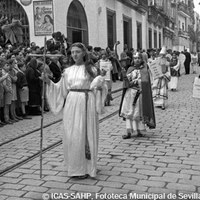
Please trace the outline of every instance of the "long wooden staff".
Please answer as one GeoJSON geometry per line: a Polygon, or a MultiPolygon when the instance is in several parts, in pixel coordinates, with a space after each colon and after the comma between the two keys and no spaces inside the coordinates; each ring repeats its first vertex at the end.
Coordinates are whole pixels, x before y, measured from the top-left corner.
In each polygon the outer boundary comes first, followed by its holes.
{"type": "MultiPolygon", "coordinates": [[[[41,125],[40,140],[40,178],[42,178],[42,156],[43,140],[43,124],[44,114],[43,116],[44,112],[44,105],[45,89],[45,82],[43,77],[42,82],[42,99],[41,114],[41,125]]],[[[44,41],[44,45],[43,60],[43,76],[45,76],[45,73],[44,75],[45,71],[44,68],[46,64],[46,37],[45,35],[44,41]]]]}

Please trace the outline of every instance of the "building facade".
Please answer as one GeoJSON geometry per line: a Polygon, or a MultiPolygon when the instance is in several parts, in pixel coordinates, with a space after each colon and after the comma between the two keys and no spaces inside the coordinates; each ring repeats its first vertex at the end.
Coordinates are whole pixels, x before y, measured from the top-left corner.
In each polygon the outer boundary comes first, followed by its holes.
{"type": "Polygon", "coordinates": [[[24,34],[23,37],[26,44],[33,42],[40,46],[44,46],[44,35],[47,39],[51,38],[51,33],[59,31],[62,33],[68,38],[68,42],[71,43],[79,41],[85,44],[104,48],[109,47],[113,47],[116,41],[120,41],[120,45],[117,47],[119,52],[123,51],[125,44],[130,48],[139,49],[160,48],[164,45],[168,48],[181,51],[185,48],[191,48],[195,42],[191,42],[190,30],[194,28],[194,17],[192,17],[193,1],[183,0],[98,0],[0,0],[0,8],[2,12],[1,16],[5,15],[9,18],[16,17],[22,21],[24,34]],[[40,24],[39,10],[44,10],[50,19],[52,26],[45,26],[44,24],[40,24]],[[45,29],[39,28],[40,25],[45,29]]]}
{"type": "MultiPolygon", "coordinates": [[[[80,41],[87,45],[98,46],[103,48],[110,47],[112,48],[116,41],[120,41],[119,51],[123,50],[125,43],[130,48],[139,49],[147,49],[147,8],[147,0],[108,0],[110,1],[104,0],[52,0],[52,12],[51,18],[53,18],[53,31],[55,32],[59,31],[65,35],[68,39],[69,43],[80,41]]],[[[40,46],[44,46],[44,36],[46,35],[47,39],[51,38],[51,31],[47,31],[41,35],[42,31],[37,31],[40,29],[36,27],[36,17],[38,4],[42,9],[46,6],[45,11],[48,14],[50,8],[46,5],[51,1],[41,0],[1,0],[0,3],[5,10],[4,14],[11,18],[14,16],[21,19],[23,25],[26,26],[25,36],[24,40],[35,42],[40,46]]]]}

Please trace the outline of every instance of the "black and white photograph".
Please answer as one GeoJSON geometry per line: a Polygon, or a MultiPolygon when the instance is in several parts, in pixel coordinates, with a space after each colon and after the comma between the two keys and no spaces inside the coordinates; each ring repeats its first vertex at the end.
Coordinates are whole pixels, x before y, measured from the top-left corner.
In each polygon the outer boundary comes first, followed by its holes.
{"type": "Polygon", "coordinates": [[[55,200],[59,199],[110,200],[120,199],[131,200],[200,200],[200,11],[200,0],[0,0],[0,200],[55,200]]]}

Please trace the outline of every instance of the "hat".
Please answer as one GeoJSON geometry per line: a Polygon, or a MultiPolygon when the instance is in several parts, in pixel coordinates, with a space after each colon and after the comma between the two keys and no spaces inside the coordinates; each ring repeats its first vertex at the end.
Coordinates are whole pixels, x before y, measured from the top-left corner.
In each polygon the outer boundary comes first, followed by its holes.
{"type": "Polygon", "coordinates": [[[162,55],[167,53],[166,48],[167,47],[163,46],[159,54],[162,55]]]}

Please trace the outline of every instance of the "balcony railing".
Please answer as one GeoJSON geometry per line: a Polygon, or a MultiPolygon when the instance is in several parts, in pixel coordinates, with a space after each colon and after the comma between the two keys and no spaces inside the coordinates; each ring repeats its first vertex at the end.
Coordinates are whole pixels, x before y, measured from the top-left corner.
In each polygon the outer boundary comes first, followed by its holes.
{"type": "Polygon", "coordinates": [[[181,29],[179,29],[178,34],[178,36],[182,37],[189,38],[189,33],[188,32],[181,29]]]}
{"type": "Polygon", "coordinates": [[[138,0],[139,6],[143,7],[145,10],[148,10],[148,0],[138,0]]]}
{"type": "Polygon", "coordinates": [[[178,11],[180,11],[188,15],[190,15],[189,8],[188,10],[188,5],[187,5],[183,2],[179,2],[178,5],[178,11]]]}

